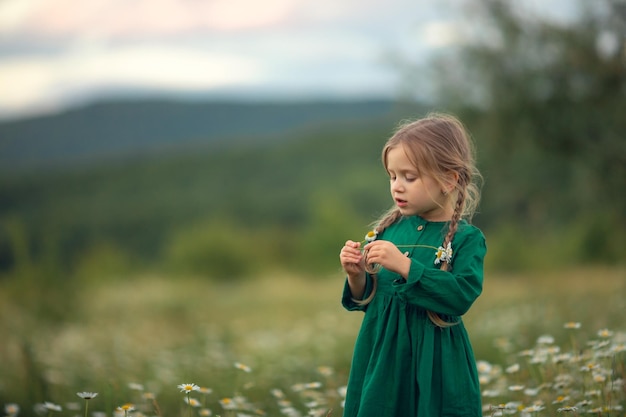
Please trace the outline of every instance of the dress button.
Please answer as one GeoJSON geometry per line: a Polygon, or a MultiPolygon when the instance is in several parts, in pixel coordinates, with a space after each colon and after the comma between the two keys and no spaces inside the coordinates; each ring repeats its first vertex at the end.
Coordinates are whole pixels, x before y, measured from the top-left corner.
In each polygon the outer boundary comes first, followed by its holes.
{"type": "Polygon", "coordinates": [[[418,231],[422,231],[424,227],[423,225],[419,225],[417,228],[418,231]]]}

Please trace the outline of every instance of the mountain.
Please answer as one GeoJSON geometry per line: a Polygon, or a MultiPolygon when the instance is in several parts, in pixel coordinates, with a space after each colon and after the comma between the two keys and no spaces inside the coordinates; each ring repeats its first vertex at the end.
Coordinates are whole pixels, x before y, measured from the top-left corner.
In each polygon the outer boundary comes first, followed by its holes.
{"type": "Polygon", "coordinates": [[[26,170],[43,170],[101,161],[141,154],[168,152],[200,145],[223,146],[273,140],[284,137],[291,131],[339,123],[343,124],[358,123],[388,117],[397,109],[397,103],[382,100],[362,101],[270,102],[232,102],[200,101],[188,102],[168,100],[154,101],[139,100],[101,102],[70,110],[59,114],[19,120],[0,122],[0,172],[18,172],[26,170]]]}

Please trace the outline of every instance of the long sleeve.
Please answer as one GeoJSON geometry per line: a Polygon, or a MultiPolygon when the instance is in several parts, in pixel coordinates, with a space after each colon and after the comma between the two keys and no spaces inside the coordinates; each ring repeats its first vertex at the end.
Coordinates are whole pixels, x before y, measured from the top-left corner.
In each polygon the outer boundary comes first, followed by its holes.
{"type": "MultiPolygon", "coordinates": [[[[348,283],[347,279],[346,279],[342,296],[342,304],[347,310],[352,311],[364,311],[367,309],[367,305],[362,305],[357,303],[354,299],[348,283]]],[[[365,299],[371,295],[373,288],[373,282],[372,278],[369,273],[366,273],[366,277],[365,290],[363,295],[363,299],[365,299]]]]}
{"type": "Polygon", "coordinates": [[[413,258],[407,281],[396,281],[393,285],[397,294],[403,301],[434,312],[454,316],[459,316],[466,313],[482,291],[483,279],[483,267],[486,250],[485,238],[478,229],[469,226],[464,233],[458,233],[452,243],[453,251],[452,267],[450,271],[442,271],[436,267],[426,266],[421,262],[413,258]]]}

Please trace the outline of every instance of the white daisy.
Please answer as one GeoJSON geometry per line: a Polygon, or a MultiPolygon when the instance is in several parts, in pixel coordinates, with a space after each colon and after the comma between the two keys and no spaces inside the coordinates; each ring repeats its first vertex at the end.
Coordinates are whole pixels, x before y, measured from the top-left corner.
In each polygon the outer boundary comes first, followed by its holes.
{"type": "Polygon", "coordinates": [[[436,258],[434,262],[436,265],[442,262],[446,262],[450,263],[450,262],[452,258],[453,251],[451,247],[450,241],[445,249],[442,245],[437,250],[436,254],[436,258]]]}
{"type": "Polygon", "coordinates": [[[199,391],[200,389],[201,388],[197,385],[193,383],[184,383],[186,384],[181,384],[177,386],[180,390],[182,392],[189,393],[193,391],[199,391]]]}
{"type": "Polygon", "coordinates": [[[10,403],[5,405],[5,413],[9,416],[16,416],[19,412],[20,408],[18,404],[12,403],[10,403]]]}
{"type": "Polygon", "coordinates": [[[98,394],[99,393],[87,392],[80,392],[76,394],[78,395],[78,396],[86,400],[89,400],[95,398],[98,394]]]}
{"type": "Polygon", "coordinates": [[[184,400],[186,403],[193,407],[200,407],[201,405],[201,404],[197,399],[193,398],[187,398],[187,396],[184,400]]]}
{"type": "Polygon", "coordinates": [[[373,230],[371,231],[369,231],[365,236],[365,241],[368,243],[375,241],[377,238],[377,231],[373,230]]]}
{"type": "Polygon", "coordinates": [[[237,362],[235,362],[234,365],[236,368],[241,370],[247,373],[249,373],[252,371],[250,367],[244,364],[237,362]]]}
{"type": "Polygon", "coordinates": [[[62,407],[59,405],[49,402],[44,402],[43,405],[44,408],[49,411],[55,411],[59,412],[62,411],[62,407]]]}

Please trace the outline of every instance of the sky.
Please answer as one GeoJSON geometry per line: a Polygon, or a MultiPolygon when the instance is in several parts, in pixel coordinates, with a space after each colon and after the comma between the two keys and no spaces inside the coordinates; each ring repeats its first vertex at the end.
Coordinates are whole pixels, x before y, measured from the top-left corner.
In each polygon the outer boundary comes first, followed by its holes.
{"type": "MultiPolygon", "coordinates": [[[[392,97],[399,93],[399,70],[390,64],[389,56],[403,56],[421,62],[463,40],[458,30],[462,15],[461,0],[85,0],[0,0],[0,119],[17,118],[58,111],[71,106],[104,98],[163,95],[179,97],[228,97],[252,99],[283,98],[287,99],[392,97]]],[[[531,4],[546,4],[540,0],[519,0],[531,4]]]]}

